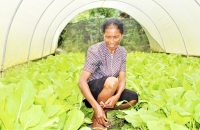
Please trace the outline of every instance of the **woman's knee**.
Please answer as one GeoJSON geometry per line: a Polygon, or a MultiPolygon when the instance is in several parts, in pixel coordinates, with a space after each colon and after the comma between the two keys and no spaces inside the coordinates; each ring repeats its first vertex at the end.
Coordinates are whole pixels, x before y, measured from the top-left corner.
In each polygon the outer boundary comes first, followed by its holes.
{"type": "Polygon", "coordinates": [[[132,98],[138,102],[139,95],[134,91],[132,91],[132,98]]]}
{"type": "Polygon", "coordinates": [[[119,83],[117,78],[113,77],[108,77],[105,82],[104,87],[104,88],[111,89],[116,89],[117,88],[119,83]]]}
{"type": "Polygon", "coordinates": [[[132,100],[128,102],[130,103],[129,104],[132,106],[133,106],[139,101],[137,100],[132,100]]]}
{"type": "Polygon", "coordinates": [[[131,94],[132,98],[131,96],[132,100],[129,101],[129,102],[132,106],[136,104],[138,101],[138,94],[136,92],[132,91],[132,96],[131,94]]]}
{"type": "Polygon", "coordinates": [[[125,89],[122,94],[119,100],[121,101],[125,100],[132,104],[134,104],[138,102],[138,98],[139,98],[138,94],[134,91],[127,89],[125,89]]]}

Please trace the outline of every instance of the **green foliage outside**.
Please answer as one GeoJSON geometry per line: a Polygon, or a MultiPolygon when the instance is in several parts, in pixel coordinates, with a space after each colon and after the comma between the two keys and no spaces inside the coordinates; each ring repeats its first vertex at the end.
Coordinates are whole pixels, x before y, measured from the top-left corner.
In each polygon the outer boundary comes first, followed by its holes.
{"type": "Polygon", "coordinates": [[[115,9],[111,8],[97,8],[89,10],[89,15],[92,17],[105,17],[106,18],[116,16],[118,15],[119,11],[115,9]]]}
{"type": "MultiPolygon", "coordinates": [[[[61,35],[61,36],[63,40],[59,42],[61,43],[60,48],[67,51],[68,52],[85,52],[90,45],[103,41],[103,36],[101,27],[102,23],[105,19],[91,19],[93,20],[89,20],[76,23],[71,23],[66,26],[61,35]]],[[[123,38],[121,42],[121,45],[125,47],[128,51],[128,52],[135,51],[142,51],[149,52],[150,50],[148,40],[146,35],[144,31],[138,23],[133,19],[121,19],[124,23],[125,27],[125,33],[123,38]]]]}
{"type": "MultiPolygon", "coordinates": [[[[103,41],[103,36],[101,27],[104,20],[109,17],[118,17],[120,11],[114,9],[104,8],[97,8],[95,9],[89,10],[79,15],[75,18],[71,20],[71,21],[64,29],[61,34],[58,43],[59,41],[59,48],[61,48],[67,52],[86,52],[87,49],[90,45],[103,41]]],[[[137,21],[132,18],[124,19],[125,18],[120,18],[123,22],[125,26],[125,34],[122,41],[121,40],[121,45],[125,47],[128,51],[128,52],[135,51],[143,51],[148,52],[150,51],[149,42],[147,37],[143,29],[137,21]]]]}
{"type": "MultiPolygon", "coordinates": [[[[84,98],[79,89],[77,84],[84,62],[84,53],[70,53],[53,56],[50,56],[37,62],[30,62],[28,67],[24,65],[6,71],[6,78],[0,80],[0,130],[62,130],[90,130],[89,126],[91,123],[92,109],[86,108],[82,101],[84,98]]],[[[126,88],[136,91],[139,95],[139,101],[136,106],[129,108],[131,109],[110,111],[108,115],[114,126],[109,130],[195,130],[200,130],[200,104],[200,74],[200,68],[199,70],[200,59],[193,57],[182,57],[181,55],[158,53],[130,52],[132,53],[128,53],[127,62],[127,79],[126,88]]]]}
{"type": "Polygon", "coordinates": [[[93,9],[87,10],[81,13],[71,20],[70,23],[74,23],[83,21],[88,20],[95,18],[101,18],[114,17],[118,17],[118,16],[121,11],[117,10],[118,9],[108,8],[95,8],[93,9]]]}

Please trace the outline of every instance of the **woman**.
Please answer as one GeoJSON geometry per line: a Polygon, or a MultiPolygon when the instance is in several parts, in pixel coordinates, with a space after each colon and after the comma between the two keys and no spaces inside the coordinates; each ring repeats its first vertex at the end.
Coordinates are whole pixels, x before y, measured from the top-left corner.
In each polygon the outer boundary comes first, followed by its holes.
{"type": "Polygon", "coordinates": [[[123,23],[119,19],[115,18],[112,18],[105,20],[102,27],[102,31],[104,35],[104,41],[91,46],[88,49],[84,67],[81,73],[80,78],[78,84],[83,94],[86,99],[85,100],[86,106],[93,108],[94,112],[92,119],[93,123],[92,124],[92,129],[96,129],[101,130],[105,129],[111,125],[106,116],[106,113],[108,110],[125,109],[136,104],[138,100],[138,96],[135,92],[125,89],[126,79],[126,60],[127,52],[124,48],[119,45],[124,33],[123,23]],[[128,102],[124,103],[119,106],[116,106],[116,102],[125,100],[128,102]]]}

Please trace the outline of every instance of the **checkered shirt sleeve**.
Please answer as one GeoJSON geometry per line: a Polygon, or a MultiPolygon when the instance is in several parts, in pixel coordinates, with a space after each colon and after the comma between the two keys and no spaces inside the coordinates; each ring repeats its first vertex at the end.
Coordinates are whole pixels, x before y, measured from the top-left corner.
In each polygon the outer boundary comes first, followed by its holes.
{"type": "Polygon", "coordinates": [[[94,49],[96,49],[92,47],[92,46],[90,47],[89,47],[87,51],[87,55],[85,60],[85,64],[83,70],[90,71],[88,72],[94,73],[94,72],[98,67],[98,60],[99,62],[98,58],[97,53],[95,53],[94,49]]]}

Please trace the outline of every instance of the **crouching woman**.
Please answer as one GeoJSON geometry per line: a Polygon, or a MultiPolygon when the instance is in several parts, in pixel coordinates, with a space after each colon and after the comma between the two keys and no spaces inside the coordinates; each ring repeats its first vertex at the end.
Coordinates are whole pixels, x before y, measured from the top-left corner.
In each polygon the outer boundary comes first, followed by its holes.
{"type": "Polygon", "coordinates": [[[106,113],[108,110],[125,109],[136,104],[138,100],[138,96],[136,92],[129,90],[125,88],[126,82],[126,60],[127,52],[124,47],[120,46],[120,42],[123,37],[124,33],[124,25],[119,19],[115,18],[110,18],[105,20],[102,27],[102,31],[104,36],[104,41],[97,43],[93,45],[88,48],[84,66],[83,70],[82,70],[78,84],[81,91],[85,98],[85,103],[87,107],[92,107],[94,111],[94,114],[92,118],[93,123],[92,124],[92,129],[103,130],[111,126],[111,122],[107,119],[106,113]],[[125,100],[128,102],[124,103],[119,106],[116,106],[116,102],[125,100]]]}

